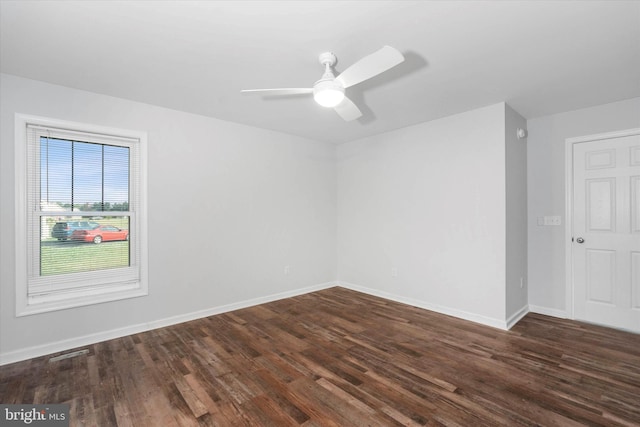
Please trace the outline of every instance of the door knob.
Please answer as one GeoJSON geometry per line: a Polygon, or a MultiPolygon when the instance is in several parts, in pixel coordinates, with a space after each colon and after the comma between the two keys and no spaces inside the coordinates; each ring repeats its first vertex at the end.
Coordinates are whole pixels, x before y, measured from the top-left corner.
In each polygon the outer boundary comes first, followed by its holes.
{"type": "Polygon", "coordinates": [[[581,244],[584,243],[585,240],[583,239],[585,238],[579,237],[576,239],[577,243],[581,244]]]}

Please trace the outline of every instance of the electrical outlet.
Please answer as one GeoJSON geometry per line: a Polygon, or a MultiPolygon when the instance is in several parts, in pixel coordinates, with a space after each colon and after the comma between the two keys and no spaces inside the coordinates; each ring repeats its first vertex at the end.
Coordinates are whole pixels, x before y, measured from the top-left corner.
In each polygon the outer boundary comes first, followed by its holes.
{"type": "Polygon", "coordinates": [[[397,267],[392,267],[391,272],[391,276],[393,277],[397,277],[398,275],[398,271],[397,267]]]}
{"type": "Polygon", "coordinates": [[[524,287],[526,283],[526,281],[524,277],[520,277],[520,288],[524,288],[524,287]]]}
{"type": "Polygon", "coordinates": [[[288,265],[284,267],[284,275],[289,275],[291,269],[289,265],[288,265]]]}

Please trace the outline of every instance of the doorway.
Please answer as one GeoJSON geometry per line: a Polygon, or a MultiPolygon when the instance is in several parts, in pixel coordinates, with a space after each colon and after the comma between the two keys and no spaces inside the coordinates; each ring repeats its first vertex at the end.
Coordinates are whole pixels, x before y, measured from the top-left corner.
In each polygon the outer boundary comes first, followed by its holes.
{"type": "Polygon", "coordinates": [[[568,170],[567,175],[567,268],[569,273],[568,312],[575,319],[640,333],[640,128],[624,131],[567,139],[568,170]]]}

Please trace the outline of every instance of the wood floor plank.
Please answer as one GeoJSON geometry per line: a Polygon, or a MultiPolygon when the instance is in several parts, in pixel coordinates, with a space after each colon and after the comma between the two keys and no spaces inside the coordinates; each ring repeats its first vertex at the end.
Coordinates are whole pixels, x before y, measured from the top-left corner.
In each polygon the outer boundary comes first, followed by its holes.
{"type": "Polygon", "coordinates": [[[209,411],[207,407],[200,399],[197,394],[192,388],[188,382],[183,378],[178,377],[174,379],[174,384],[189,407],[195,418],[198,418],[205,414],[209,411]]]}
{"type": "Polygon", "coordinates": [[[69,403],[72,426],[212,426],[427,426],[640,426],[640,335],[531,313],[524,317],[511,331],[504,331],[337,287],[87,346],[85,354],[52,362],[46,356],[0,367],[0,403],[69,403]]]}
{"type": "Polygon", "coordinates": [[[255,372],[257,381],[268,396],[278,404],[282,411],[286,413],[299,424],[307,422],[311,417],[293,402],[291,391],[288,388],[288,384],[283,383],[270,372],[266,370],[259,370],[255,372]]]}

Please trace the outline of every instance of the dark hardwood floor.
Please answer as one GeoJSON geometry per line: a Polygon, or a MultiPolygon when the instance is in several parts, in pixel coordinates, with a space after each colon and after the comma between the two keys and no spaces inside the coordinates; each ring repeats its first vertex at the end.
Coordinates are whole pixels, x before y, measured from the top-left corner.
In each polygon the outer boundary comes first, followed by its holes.
{"type": "Polygon", "coordinates": [[[530,313],[510,331],[506,332],[340,288],[330,289],[87,346],[88,354],[52,362],[47,356],[0,367],[0,403],[70,403],[71,426],[411,426],[415,425],[472,426],[575,426],[592,425],[623,426],[640,425],[640,335],[530,313]]]}

